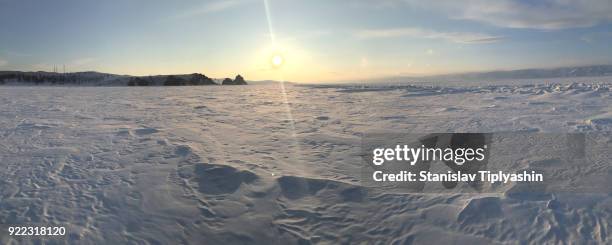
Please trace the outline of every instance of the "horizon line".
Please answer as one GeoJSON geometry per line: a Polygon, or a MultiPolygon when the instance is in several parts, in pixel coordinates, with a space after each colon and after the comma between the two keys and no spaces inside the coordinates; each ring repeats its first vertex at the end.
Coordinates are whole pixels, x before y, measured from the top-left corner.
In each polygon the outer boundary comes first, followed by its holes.
{"type": "MultiPolygon", "coordinates": [[[[325,82],[345,82],[353,80],[355,81],[362,80],[362,81],[401,78],[433,78],[441,76],[455,76],[475,74],[480,74],[498,72],[508,72],[530,70],[551,70],[569,68],[579,68],[603,66],[612,66],[612,62],[607,64],[597,64],[581,65],[569,66],[537,67],[510,69],[502,69],[480,70],[460,72],[455,72],[431,74],[404,74],[380,76],[348,79],[342,79],[327,81],[325,82]]],[[[93,73],[106,74],[118,76],[135,77],[161,76],[182,75],[200,74],[207,75],[202,72],[159,74],[137,75],[116,73],[93,70],[89,70],[68,72],[62,72],[38,70],[0,70],[0,73],[5,72],[42,73],[65,74],[88,73],[93,73]]],[[[294,81],[281,81],[273,79],[259,79],[249,81],[266,81],[289,82],[296,82],[294,81]]],[[[227,76],[225,77],[210,77],[213,79],[219,79],[232,78],[227,76]]],[[[323,82],[321,81],[311,81],[305,82],[301,81],[298,83],[310,83],[323,82]]],[[[245,77],[245,76],[237,72],[235,76],[239,75],[245,77]]]]}

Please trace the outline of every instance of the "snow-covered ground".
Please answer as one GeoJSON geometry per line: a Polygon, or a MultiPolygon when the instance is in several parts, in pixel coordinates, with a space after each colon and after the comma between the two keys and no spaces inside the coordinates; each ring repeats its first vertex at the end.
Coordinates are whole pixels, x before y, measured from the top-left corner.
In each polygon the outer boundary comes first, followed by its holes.
{"type": "MultiPolygon", "coordinates": [[[[505,131],[554,132],[596,132],[612,130],[612,100],[609,80],[584,83],[527,82],[489,85],[457,84],[304,86],[272,84],[228,87],[0,87],[0,224],[66,225],[70,241],[81,243],[192,244],[307,244],[311,243],[334,244],[353,243],[408,244],[412,242],[445,243],[612,243],[612,198],[611,193],[565,194],[544,193],[536,198],[498,194],[446,194],[390,193],[380,189],[363,187],[360,183],[360,137],[367,132],[496,132],[505,131]]],[[[33,238],[10,238],[5,235],[0,243],[35,242],[33,238]]]]}

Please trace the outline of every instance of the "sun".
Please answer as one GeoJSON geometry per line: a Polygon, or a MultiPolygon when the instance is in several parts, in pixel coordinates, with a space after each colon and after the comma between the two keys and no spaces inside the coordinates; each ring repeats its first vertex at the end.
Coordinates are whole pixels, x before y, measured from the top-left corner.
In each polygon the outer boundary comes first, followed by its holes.
{"type": "Polygon", "coordinates": [[[272,63],[273,67],[278,68],[283,65],[284,61],[283,57],[280,55],[273,55],[271,59],[271,65],[272,63]]]}

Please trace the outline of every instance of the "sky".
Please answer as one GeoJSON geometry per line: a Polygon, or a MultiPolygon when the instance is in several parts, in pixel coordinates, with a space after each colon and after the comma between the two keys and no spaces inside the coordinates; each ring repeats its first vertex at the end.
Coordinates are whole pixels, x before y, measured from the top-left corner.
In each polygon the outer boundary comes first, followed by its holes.
{"type": "Polygon", "coordinates": [[[0,0],[0,70],[52,71],[55,66],[68,72],[93,71],[133,75],[202,73],[215,78],[232,77],[239,73],[249,80],[284,80],[298,82],[348,81],[397,76],[416,76],[480,71],[604,64],[612,64],[612,3],[608,0],[536,0],[469,0],[465,1],[367,0],[213,0],[209,1],[121,0],[56,0],[52,1],[0,0]]]}

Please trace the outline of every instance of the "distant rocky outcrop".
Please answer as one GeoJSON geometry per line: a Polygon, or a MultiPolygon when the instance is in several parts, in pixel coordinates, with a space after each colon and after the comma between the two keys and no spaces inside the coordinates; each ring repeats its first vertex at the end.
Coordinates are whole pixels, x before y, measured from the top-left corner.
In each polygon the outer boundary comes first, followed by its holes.
{"type": "Polygon", "coordinates": [[[222,83],[222,85],[247,85],[247,83],[241,75],[237,75],[234,80],[233,80],[229,78],[225,78],[222,83]]]}
{"type": "Polygon", "coordinates": [[[193,73],[193,74],[186,76],[180,77],[182,76],[177,76],[173,75],[167,76],[163,84],[165,86],[188,86],[211,85],[217,85],[212,79],[202,74],[198,73],[193,73]]]}
{"type": "Polygon", "coordinates": [[[197,73],[193,73],[188,81],[188,85],[217,85],[212,79],[202,74],[197,73]]]}
{"type": "Polygon", "coordinates": [[[233,80],[229,78],[225,78],[222,82],[222,85],[233,85],[233,80]]]}
{"type": "Polygon", "coordinates": [[[187,80],[184,79],[180,77],[172,75],[168,76],[167,76],[165,81],[163,85],[166,86],[183,86],[187,85],[187,80]]]}

